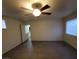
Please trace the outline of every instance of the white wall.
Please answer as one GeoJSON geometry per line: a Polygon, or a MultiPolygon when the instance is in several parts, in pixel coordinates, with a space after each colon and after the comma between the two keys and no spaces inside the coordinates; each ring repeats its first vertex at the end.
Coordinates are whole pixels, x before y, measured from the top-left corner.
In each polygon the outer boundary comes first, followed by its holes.
{"type": "Polygon", "coordinates": [[[21,37],[20,28],[20,24],[23,25],[23,23],[15,19],[5,18],[4,17],[5,20],[7,29],[3,29],[2,32],[2,52],[3,54],[15,47],[21,43],[21,37]]]}
{"type": "Polygon", "coordinates": [[[31,21],[33,20],[29,21],[28,20],[28,24],[32,25],[31,26],[31,33],[32,41],[63,41],[63,21],[59,19],[49,19],[45,20],[35,20],[31,21]]]}
{"type": "Polygon", "coordinates": [[[76,36],[68,35],[67,34],[63,37],[66,39],[63,40],[73,47],[77,49],[77,37],[76,36]]]}

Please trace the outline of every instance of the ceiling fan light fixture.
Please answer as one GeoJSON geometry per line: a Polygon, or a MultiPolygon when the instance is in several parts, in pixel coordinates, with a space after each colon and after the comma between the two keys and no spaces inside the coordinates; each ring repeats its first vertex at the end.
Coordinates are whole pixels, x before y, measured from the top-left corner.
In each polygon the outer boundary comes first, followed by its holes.
{"type": "Polygon", "coordinates": [[[35,17],[40,16],[41,12],[39,9],[34,9],[33,14],[35,17]]]}

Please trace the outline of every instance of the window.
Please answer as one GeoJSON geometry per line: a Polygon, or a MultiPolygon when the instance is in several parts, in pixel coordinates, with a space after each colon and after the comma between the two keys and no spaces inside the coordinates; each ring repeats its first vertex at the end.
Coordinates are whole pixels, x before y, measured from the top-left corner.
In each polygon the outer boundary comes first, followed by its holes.
{"type": "Polygon", "coordinates": [[[5,20],[2,20],[2,29],[6,29],[6,25],[5,20]]]}
{"type": "Polygon", "coordinates": [[[67,21],[66,24],[66,34],[77,36],[77,19],[75,17],[75,19],[67,21]]]}

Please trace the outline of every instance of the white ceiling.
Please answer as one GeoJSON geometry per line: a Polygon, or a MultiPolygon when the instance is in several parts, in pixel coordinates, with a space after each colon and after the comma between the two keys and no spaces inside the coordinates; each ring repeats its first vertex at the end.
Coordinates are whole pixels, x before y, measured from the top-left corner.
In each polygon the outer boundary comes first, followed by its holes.
{"type": "Polygon", "coordinates": [[[35,17],[32,15],[32,11],[29,11],[32,10],[32,7],[31,7],[32,3],[38,2],[42,4],[42,7],[47,4],[50,5],[51,7],[48,9],[44,11],[52,12],[52,15],[40,15],[40,17],[38,17],[40,19],[40,18],[46,18],[47,19],[48,18],[49,19],[49,18],[62,18],[62,17],[66,16],[74,12],[77,10],[77,0],[2,0],[2,14],[6,16],[12,16],[21,19],[21,20],[29,20],[29,19],[34,19],[35,17]],[[31,10],[23,10],[23,9],[21,9],[21,7],[24,7],[31,10]],[[31,14],[30,13],[31,13],[31,14]],[[26,15],[25,14],[26,14],[26,15]],[[25,16],[24,15],[25,15],[25,16]]]}

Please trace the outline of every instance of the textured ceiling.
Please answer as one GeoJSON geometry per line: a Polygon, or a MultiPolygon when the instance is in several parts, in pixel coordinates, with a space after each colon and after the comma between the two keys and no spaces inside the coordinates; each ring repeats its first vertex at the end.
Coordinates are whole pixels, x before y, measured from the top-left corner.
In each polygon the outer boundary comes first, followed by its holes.
{"type": "Polygon", "coordinates": [[[49,18],[47,19],[52,18],[61,18],[70,14],[76,11],[77,9],[77,0],[2,0],[2,14],[6,16],[14,16],[12,17],[18,18],[24,20],[34,19],[35,18],[32,14],[32,12],[33,10],[31,5],[34,3],[38,2],[42,4],[42,7],[47,4],[51,6],[49,9],[48,9],[44,11],[52,12],[52,15],[40,15],[39,19],[42,18],[47,18],[45,19],[49,18]],[[29,9],[31,10],[24,10],[20,8],[23,7],[29,9]],[[25,15],[25,16],[24,17],[24,15],[25,15]]]}

